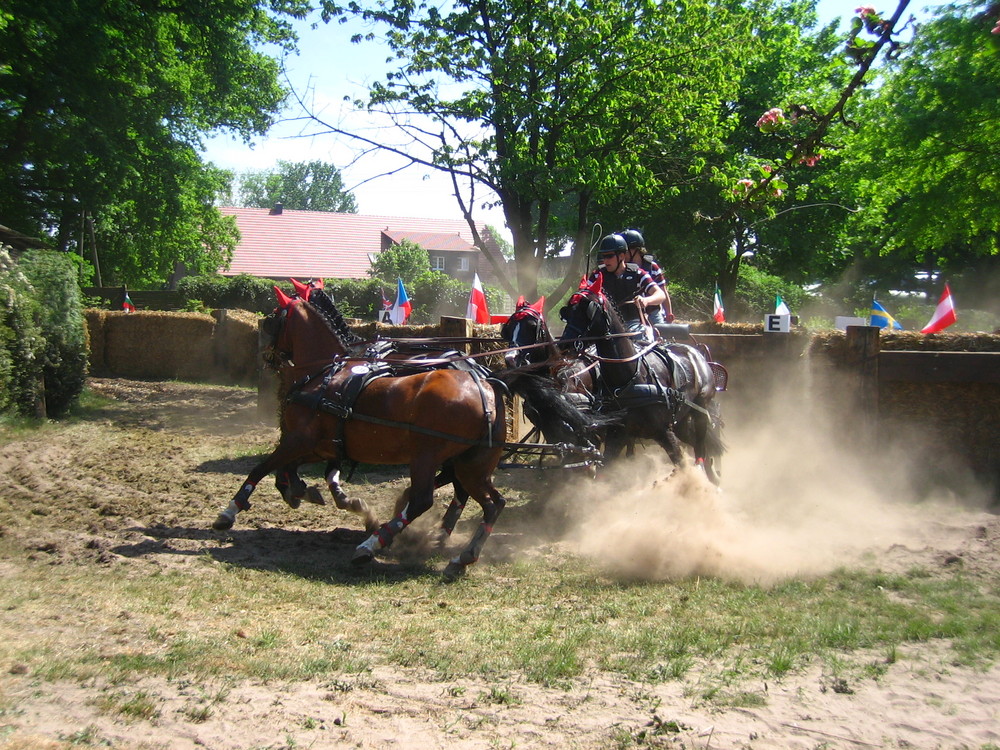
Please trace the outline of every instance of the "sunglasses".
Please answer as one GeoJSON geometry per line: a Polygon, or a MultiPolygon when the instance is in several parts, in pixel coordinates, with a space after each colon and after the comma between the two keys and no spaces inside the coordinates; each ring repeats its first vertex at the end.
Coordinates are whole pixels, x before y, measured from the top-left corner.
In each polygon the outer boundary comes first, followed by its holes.
{"type": "Polygon", "coordinates": [[[603,259],[608,259],[617,257],[617,253],[602,253],[599,257],[603,259]]]}

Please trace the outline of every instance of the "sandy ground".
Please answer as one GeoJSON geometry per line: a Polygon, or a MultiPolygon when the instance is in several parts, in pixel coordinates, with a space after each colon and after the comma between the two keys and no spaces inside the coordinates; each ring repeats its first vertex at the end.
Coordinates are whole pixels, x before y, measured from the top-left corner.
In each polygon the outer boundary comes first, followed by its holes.
{"type": "MultiPolygon", "coordinates": [[[[523,681],[509,685],[518,701],[499,705],[484,698],[492,686],[472,680],[436,681],[418,671],[379,667],[343,691],[330,691],[329,682],[225,686],[228,694],[206,721],[195,723],[183,712],[194,694],[225,687],[148,679],[130,688],[154,693],[163,703],[157,720],[127,723],[99,711],[92,701],[98,686],[35,680],[16,664],[0,664],[0,748],[59,748],[94,745],[133,748],[244,750],[248,748],[526,748],[678,747],[691,748],[1000,748],[1000,666],[980,672],[950,663],[947,642],[907,646],[881,679],[861,682],[848,691],[818,665],[766,685],[767,705],[754,708],[708,709],[695,703],[681,683],[646,685],[603,673],[587,674],[568,689],[547,689],[523,681]]],[[[216,488],[246,474],[253,457],[203,461],[196,472],[168,459],[257,434],[263,450],[275,434],[256,422],[254,393],[229,388],[95,379],[93,389],[117,400],[101,417],[108,432],[126,425],[146,429],[150,440],[128,445],[98,439],[87,425],[0,447],[0,531],[9,538],[28,540],[38,554],[61,556],[78,564],[140,564],[139,550],[166,543],[154,530],[190,524],[193,512],[206,527],[219,509],[216,488]]],[[[965,497],[925,505],[919,514],[872,498],[887,495],[884,475],[876,488],[820,445],[815,463],[798,454],[798,471],[789,471],[789,456],[734,451],[725,471],[734,488],[721,495],[696,487],[698,514],[675,513],[662,524],[672,542],[669,556],[615,559],[595,540],[615,535],[614,523],[632,523],[611,506],[596,506],[587,523],[561,540],[581,554],[603,557],[611,569],[634,575],[633,564],[659,577],[706,574],[765,580],[872,558],[884,569],[961,564],[984,585],[996,588],[1000,566],[1000,520],[965,497]],[[802,499],[793,512],[765,501],[769,460],[786,488],[802,499]],[[780,536],[789,558],[774,553],[780,536]],[[811,496],[803,487],[823,488],[811,496]]],[[[275,532],[258,535],[259,547],[239,546],[262,567],[286,539],[282,530],[323,529],[328,517],[285,509],[269,487],[268,516],[261,523],[275,532]]],[[[177,550],[195,553],[213,543],[209,532],[168,539],[177,550]]],[[[640,513],[646,479],[638,477],[632,489],[640,513]]],[[[380,490],[394,495],[400,487],[397,479],[380,490]]],[[[0,560],[1,575],[17,562],[0,560]]]]}

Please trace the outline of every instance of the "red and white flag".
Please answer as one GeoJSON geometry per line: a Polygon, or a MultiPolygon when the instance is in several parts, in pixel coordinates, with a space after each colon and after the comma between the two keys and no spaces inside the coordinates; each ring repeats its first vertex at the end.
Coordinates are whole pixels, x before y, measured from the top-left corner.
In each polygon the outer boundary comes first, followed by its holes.
{"type": "Polygon", "coordinates": [[[946,283],[943,291],[934,313],[930,321],[920,332],[924,334],[938,333],[953,324],[957,321],[957,317],[954,304],[948,284],[946,283]]]}
{"type": "Polygon", "coordinates": [[[467,307],[466,318],[472,319],[475,323],[486,324],[490,323],[490,317],[487,305],[487,302],[483,288],[477,273],[475,273],[473,281],[473,285],[467,307]]]}
{"type": "Polygon", "coordinates": [[[724,309],[721,296],[721,293],[717,285],[715,291],[713,309],[713,321],[720,323],[724,323],[725,321],[724,309]]]}

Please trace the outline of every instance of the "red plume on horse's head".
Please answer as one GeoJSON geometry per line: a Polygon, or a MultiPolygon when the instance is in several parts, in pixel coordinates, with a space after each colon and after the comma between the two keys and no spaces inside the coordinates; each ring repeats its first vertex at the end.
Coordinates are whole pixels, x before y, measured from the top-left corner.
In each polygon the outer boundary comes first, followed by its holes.
{"type": "Polygon", "coordinates": [[[311,283],[308,284],[300,282],[293,278],[289,278],[295,290],[295,294],[302,299],[308,301],[310,293],[313,287],[312,287],[311,283]]]}
{"type": "Polygon", "coordinates": [[[295,300],[284,293],[276,284],[274,287],[278,301],[280,309],[287,309],[293,304],[295,300]]]}
{"type": "Polygon", "coordinates": [[[595,295],[598,296],[602,294],[603,278],[603,274],[599,273],[594,281],[588,285],[589,291],[595,295]]]}
{"type": "Polygon", "coordinates": [[[525,297],[522,294],[518,299],[515,306],[515,311],[520,309],[526,306],[527,304],[525,297]]]}
{"type": "Polygon", "coordinates": [[[531,309],[539,314],[542,314],[544,306],[545,296],[541,296],[537,302],[530,306],[530,310],[531,309]]]}

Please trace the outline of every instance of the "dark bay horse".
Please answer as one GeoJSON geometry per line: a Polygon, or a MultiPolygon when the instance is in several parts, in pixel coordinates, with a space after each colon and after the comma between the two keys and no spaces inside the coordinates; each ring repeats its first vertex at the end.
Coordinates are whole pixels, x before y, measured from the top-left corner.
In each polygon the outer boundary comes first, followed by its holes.
{"type": "Polygon", "coordinates": [[[601,276],[591,284],[585,279],[560,313],[567,326],[559,340],[561,344],[595,342],[600,365],[602,388],[602,410],[622,410],[624,417],[622,427],[609,430],[605,453],[610,459],[618,455],[630,437],[652,439],[664,449],[675,466],[683,466],[685,461],[680,439],[693,448],[696,462],[704,468],[709,479],[717,485],[720,479],[720,461],[723,448],[718,404],[714,399],[716,392],[716,377],[714,369],[699,350],[689,345],[656,343],[637,349],[633,334],[628,333],[614,304],[602,291],[601,276]]]}
{"type": "Polygon", "coordinates": [[[283,298],[281,307],[263,325],[265,335],[273,337],[272,350],[293,364],[299,379],[291,386],[281,420],[281,437],[275,451],[252,470],[241,488],[216,521],[215,528],[230,528],[238,512],[249,507],[249,498],[260,481],[270,472],[309,461],[346,459],[375,464],[409,464],[411,479],[407,504],[356,549],[354,561],[367,562],[432,505],[435,473],[447,462],[461,485],[483,508],[483,521],[466,548],[448,563],[445,578],[456,579],[476,560],[506,502],[491,481],[506,437],[505,409],[499,385],[458,369],[407,369],[404,362],[394,367],[373,365],[367,359],[342,357],[330,361],[326,346],[316,345],[336,333],[314,306],[299,298],[283,298]]]}
{"type": "MultiPolygon", "coordinates": [[[[508,366],[534,372],[551,380],[555,385],[565,401],[580,413],[591,413],[589,432],[606,425],[606,420],[596,415],[600,392],[598,360],[587,352],[565,351],[559,348],[550,333],[544,318],[544,297],[530,305],[523,296],[518,299],[514,311],[501,327],[500,336],[513,347],[505,356],[508,366]]],[[[555,411],[546,404],[536,407],[526,395],[525,412],[529,419],[551,442],[572,442],[562,430],[558,429],[559,420],[554,430],[551,418],[555,411]]],[[[587,441],[594,445],[600,442],[600,438],[592,437],[587,441]]],[[[517,381],[508,384],[517,389],[517,381]]]]}

